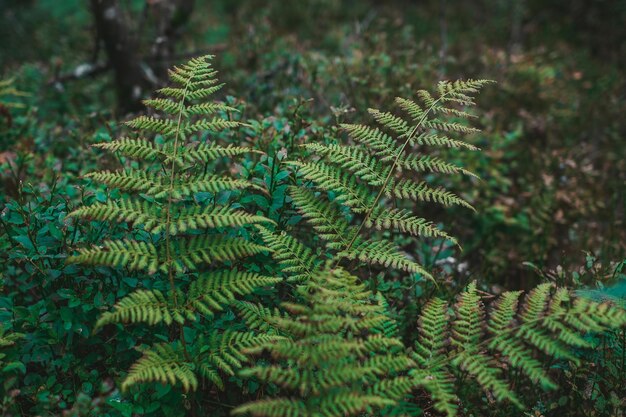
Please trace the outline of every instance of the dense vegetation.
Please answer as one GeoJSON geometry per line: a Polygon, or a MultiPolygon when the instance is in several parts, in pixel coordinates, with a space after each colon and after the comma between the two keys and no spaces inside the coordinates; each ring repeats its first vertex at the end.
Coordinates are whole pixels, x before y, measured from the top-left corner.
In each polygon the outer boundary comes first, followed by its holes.
{"type": "Polygon", "coordinates": [[[526,1],[513,4],[493,0],[405,2],[306,0],[295,6],[278,1],[108,0],[76,1],[14,0],[0,6],[0,342],[0,408],[3,416],[548,416],[621,416],[626,408],[626,147],[622,144],[626,53],[626,9],[617,2],[526,1]]]}

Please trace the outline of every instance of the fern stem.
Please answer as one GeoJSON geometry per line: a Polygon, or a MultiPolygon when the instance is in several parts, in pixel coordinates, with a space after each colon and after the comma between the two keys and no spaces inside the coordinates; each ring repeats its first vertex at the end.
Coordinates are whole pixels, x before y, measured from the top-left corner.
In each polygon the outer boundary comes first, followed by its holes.
{"type": "Polygon", "coordinates": [[[354,244],[364,226],[373,212],[386,189],[395,171],[399,160],[408,144],[413,140],[415,136],[426,120],[428,115],[436,105],[440,101],[448,94],[448,92],[439,96],[424,113],[422,117],[409,133],[406,140],[400,148],[384,181],[370,208],[367,211],[365,216],[352,237],[344,252],[349,251],[354,244]]]}
{"type": "MultiPolygon", "coordinates": [[[[168,278],[175,308],[178,309],[178,300],[174,278],[174,273],[171,250],[171,236],[170,229],[172,218],[171,212],[173,200],[173,194],[176,171],[176,160],[178,149],[178,144],[180,136],[180,127],[182,122],[183,110],[185,105],[185,101],[189,85],[191,78],[185,85],[180,102],[178,117],[174,141],[172,159],[170,171],[170,182],[168,191],[168,200],[166,208],[166,222],[165,227],[166,249],[166,260],[168,267],[168,278]]],[[[188,361],[189,357],[186,341],[184,334],[184,325],[180,323],[180,339],[184,354],[188,361]]]]}

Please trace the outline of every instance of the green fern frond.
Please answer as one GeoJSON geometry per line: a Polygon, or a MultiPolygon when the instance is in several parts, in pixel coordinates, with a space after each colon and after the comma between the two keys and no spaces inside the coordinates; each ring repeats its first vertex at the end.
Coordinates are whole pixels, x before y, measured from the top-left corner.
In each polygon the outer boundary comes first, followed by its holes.
{"type": "Polygon", "coordinates": [[[308,280],[317,270],[319,266],[319,262],[311,249],[307,247],[297,240],[285,233],[274,233],[262,226],[256,226],[264,242],[272,251],[272,258],[278,262],[282,272],[288,275],[288,281],[293,282],[302,282],[308,280]]]}
{"type": "Polygon", "coordinates": [[[242,238],[231,237],[220,235],[206,235],[204,236],[194,236],[176,241],[174,252],[176,254],[172,262],[175,269],[182,272],[185,267],[191,270],[196,270],[199,264],[204,263],[210,264],[216,262],[225,262],[232,261],[269,250],[263,246],[254,243],[242,238]]]}
{"type": "Polygon", "coordinates": [[[381,209],[373,212],[371,216],[367,219],[366,226],[371,228],[373,227],[380,230],[395,228],[402,232],[415,236],[432,237],[438,237],[446,239],[454,244],[458,244],[457,240],[438,228],[431,222],[425,219],[414,216],[410,211],[403,209],[393,209],[387,210],[381,209]]]}
{"type": "Polygon", "coordinates": [[[116,188],[125,191],[138,191],[153,196],[163,192],[167,186],[165,179],[159,175],[143,171],[129,170],[130,171],[117,172],[103,171],[87,174],[86,177],[107,185],[112,188],[116,188]]]}
{"type": "Polygon", "coordinates": [[[146,242],[141,242],[128,239],[121,240],[112,240],[103,242],[102,246],[85,249],[79,249],[77,255],[68,257],[67,263],[80,263],[90,265],[102,265],[114,267],[123,267],[133,270],[142,270],[146,271],[150,274],[154,274],[161,268],[163,264],[157,249],[153,244],[146,242]]]}
{"type": "MultiPolygon", "coordinates": [[[[254,215],[228,207],[212,206],[197,206],[193,207],[184,207],[174,214],[174,218],[170,226],[169,233],[173,235],[184,233],[190,230],[213,228],[220,228],[238,226],[252,225],[260,223],[273,223],[273,221],[262,216],[254,215]]],[[[156,233],[162,230],[164,225],[160,224],[151,230],[156,233]]]]}
{"type": "Polygon", "coordinates": [[[260,345],[249,351],[254,354],[268,351],[272,359],[270,363],[257,365],[243,370],[240,375],[244,377],[255,377],[266,383],[271,383],[284,388],[294,394],[289,398],[281,397],[259,400],[239,406],[234,410],[235,414],[247,414],[272,417],[277,415],[300,416],[325,416],[334,417],[355,416],[392,406],[412,388],[411,378],[404,374],[413,364],[412,360],[403,353],[403,345],[400,340],[380,334],[365,334],[374,324],[388,320],[384,312],[384,303],[372,298],[370,292],[352,276],[341,270],[324,270],[310,277],[306,284],[299,287],[298,292],[303,300],[301,304],[287,303],[282,304],[293,316],[275,314],[267,315],[267,319],[286,337],[260,345]]]}
{"type": "Polygon", "coordinates": [[[164,147],[144,139],[139,139],[125,138],[123,137],[111,142],[98,143],[91,145],[94,147],[107,150],[111,152],[118,152],[124,156],[139,160],[154,160],[158,159],[163,160],[170,158],[172,154],[164,149],[164,147]]]}
{"type": "Polygon", "coordinates": [[[272,309],[259,304],[255,304],[248,302],[237,302],[234,305],[238,312],[249,328],[255,330],[269,334],[279,334],[280,330],[274,323],[281,319],[286,319],[286,314],[281,312],[276,308],[272,309]]]}
{"type": "MultiPolygon", "coordinates": [[[[388,168],[383,167],[376,159],[369,155],[359,148],[336,145],[307,144],[303,146],[309,150],[324,156],[327,156],[329,160],[343,168],[348,170],[367,183],[373,186],[382,185],[388,172],[388,168]]],[[[307,179],[315,181],[321,184],[321,181],[317,178],[311,178],[307,177],[307,179]]],[[[313,166],[318,164],[309,164],[313,166]]]]}
{"type": "Polygon", "coordinates": [[[95,331],[105,325],[113,323],[137,323],[142,322],[150,325],[154,325],[163,322],[168,325],[172,324],[173,322],[184,323],[185,319],[193,318],[192,311],[179,308],[174,305],[172,297],[168,297],[158,290],[138,290],[123,298],[115,304],[113,310],[102,314],[96,323],[95,331]]]}
{"type": "Polygon", "coordinates": [[[313,192],[307,189],[296,187],[290,187],[289,191],[294,202],[304,217],[306,217],[313,227],[318,233],[320,238],[327,240],[329,248],[341,248],[348,245],[351,234],[350,226],[343,216],[330,203],[316,197],[313,192]]]}
{"type": "Polygon", "coordinates": [[[192,364],[185,359],[184,349],[180,343],[176,342],[171,344],[165,343],[157,344],[143,351],[143,356],[136,362],[131,367],[125,379],[122,384],[122,389],[125,390],[136,383],[155,382],[168,383],[172,385],[181,384],[186,391],[197,389],[198,381],[195,375],[192,364]]]}
{"type": "Polygon", "coordinates": [[[554,290],[550,284],[542,284],[530,292],[520,307],[521,292],[506,292],[499,297],[488,314],[473,282],[460,296],[456,305],[452,306],[440,299],[434,299],[425,306],[420,319],[420,333],[413,356],[418,366],[410,372],[416,379],[416,384],[431,392],[436,408],[450,416],[455,416],[458,402],[455,395],[459,374],[473,378],[483,390],[490,393],[499,401],[507,400],[519,407],[523,406],[503,373],[503,368],[515,368],[543,389],[555,389],[556,385],[547,374],[548,364],[537,354],[542,351],[546,356],[579,364],[580,358],[574,354],[573,348],[592,348],[591,344],[582,337],[589,332],[600,333],[626,326],[626,311],[606,303],[600,303],[580,298],[573,299],[567,289],[554,290]],[[447,314],[452,309],[452,318],[447,314]]]}
{"type": "Polygon", "coordinates": [[[476,174],[448,161],[442,156],[416,152],[419,145],[462,148],[476,150],[475,146],[441,134],[441,132],[451,132],[458,135],[475,133],[479,130],[456,121],[472,115],[458,106],[474,106],[473,97],[489,80],[439,83],[435,96],[424,90],[417,91],[418,99],[396,98],[396,103],[406,115],[373,109],[367,111],[381,128],[374,128],[357,124],[341,124],[341,128],[346,131],[355,143],[343,145],[333,144],[304,144],[307,150],[321,157],[317,162],[289,162],[304,179],[313,183],[316,189],[323,191],[320,195],[308,194],[306,201],[292,191],[294,201],[303,215],[327,243],[327,247],[339,258],[354,259],[431,276],[421,266],[409,259],[400,260],[402,255],[388,244],[381,244],[382,240],[393,241],[393,235],[373,233],[371,229],[396,229],[402,233],[449,238],[446,234],[435,228],[428,222],[411,214],[415,202],[431,202],[447,206],[458,205],[474,210],[470,203],[444,188],[428,185],[431,175],[421,180],[414,177],[428,173],[461,174],[476,178],[476,174]],[[332,208],[333,215],[328,212],[324,199],[342,207],[332,208]],[[352,229],[350,233],[337,233],[348,229],[352,229]]]}
{"type": "Polygon", "coordinates": [[[299,173],[308,180],[316,182],[317,186],[323,190],[336,192],[339,194],[335,197],[335,201],[340,202],[351,208],[357,213],[367,211],[371,204],[370,191],[364,186],[358,183],[357,178],[353,175],[321,162],[310,163],[294,162],[290,162],[290,164],[299,168],[299,173]]]}
{"type": "Polygon", "coordinates": [[[393,243],[385,240],[377,241],[373,241],[369,240],[355,245],[348,251],[340,252],[339,255],[348,259],[358,259],[365,262],[373,264],[379,264],[386,267],[391,267],[414,273],[418,273],[429,279],[434,279],[431,274],[424,269],[417,263],[410,260],[403,254],[399,250],[393,243]]]}
{"type": "Polygon", "coordinates": [[[188,309],[192,309],[210,317],[214,316],[214,312],[223,310],[224,306],[232,304],[238,297],[252,293],[258,288],[281,282],[281,278],[264,276],[255,273],[247,272],[241,272],[234,270],[228,270],[203,274],[190,285],[184,304],[188,309]]]}
{"type": "Polygon", "coordinates": [[[182,156],[187,162],[197,162],[206,163],[221,157],[231,157],[251,153],[259,153],[255,150],[250,148],[229,145],[229,146],[199,144],[199,145],[194,148],[186,150],[182,156]]]}
{"type": "Polygon", "coordinates": [[[228,116],[237,109],[207,99],[222,87],[210,63],[211,55],[192,59],[168,72],[172,85],[158,90],[160,96],[144,102],[155,111],[150,116],[142,115],[127,122],[126,126],[135,132],[137,139],[123,138],[93,146],[139,161],[132,168],[119,172],[102,171],[87,175],[94,180],[125,192],[121,197],[110,197],[108,201],[77,209],[72,216],[101,221],[127,222],[135,239],[106,241],[102,245],[81,249],[67,261],[122,268],[154,274],[155,288],[169,287],[168,291],[140,289],[119,300],[112,310],[103,314],[97,323],[97,328],[110,323],[143,323],[176,327],[178,331],[168,331],[170,342],[155,344],[132,366],[122,388],[150,381],[182,386],[183,390],[196,390],[201,377],[220,388],[224,388],[223,373],[232,375],[245,360],[242,350],[278,336],[216,332],[213,322],[207,327],[195,326],[202,331],[192,340],[186,340],[184,327],[207,316],[214,318],[239,298],[249,296],[258,288],[276,284],[280,279],[238,269],[244,267],[243,258],[272,250],[254,242],[244,228],[260,224],[272,224],[272,220],[233,208],[230,191],[260,188],[243,179],[222,175],[214,170],[219,164],[249,153],[259,153],[254,149],[217,142],[232,137],[228,130],[244,125],[228,116]],[[229,271],[196,273],[205,264],[214,265],[225,262],[229,271]],[[151,234],[135,233],[143,229],[151,234]]]}
{"type": "Polygon", "coordinates": [[[411,180],[401,180],[398,182],[391,185],[386,194],[389,196],[416,201],[435,202],[446,206],[457,205],[463,206],[473,210],[475,209],[466,201],[454,194],[442,188],[432,188],[425,182],[418,183],[411,180]]]}

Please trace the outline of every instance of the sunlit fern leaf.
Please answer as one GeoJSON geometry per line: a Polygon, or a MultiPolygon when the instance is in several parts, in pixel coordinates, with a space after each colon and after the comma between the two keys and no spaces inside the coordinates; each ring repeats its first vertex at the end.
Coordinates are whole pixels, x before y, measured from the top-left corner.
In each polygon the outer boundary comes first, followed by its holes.
{"type": "MultiPolygon", "coordinates": [[[[352,172],[371,186],[382,185],[388,172],[376,159],[369,155],[359,148],[336,145],[306,144],[305,147],[309,150],[328,157],[331,161],[339,166],[352,172]]],[[[321,183],[317,178],[306,178],[321,183]]],[[[306,171],[303,175],[307,176],[306,171]]]]}
{"type": "Polygon", "coordinates": [[[164,264],[164,260],[160,257],[157,249],[152,243],[142,242],[126,239],[122,240],[112,240],[103,242],[102,246],[85,249],[79,249],[78,254],[68,258],[68,262],[73,263],[81,263],[91,265],[102,265],[114,267],[123,267],[133,270],[142,270],[152,274],[156,273],[164,264]]]}
{"type": "Polygon", "coordinates": [[[96,330],[105,325],[113,323],[145,323],[149,325],[154,325],[162,322],[169,325],[175,322],[183,324],[186,319],[194,319],[192,310],[176,307],[171,295],[166,296],[160,290],[138,290],[126,296],[116,303],[112,311],[103,313],[98,320],[95,327],[96,330]]]}
{"type": "Polygon", "coordinates": [[[393,406],[413,387],[412,378],[402,374],[414,364],[404,353],[401,340],[381,334],[367,334],[374,324],[386,321],[383,304],[371,297],[371,293],[352,276],[341,270],[324,270],[314,275],[297,289],[302,303],[283,303],[284,308],[290,312],[290,316],[274,314],[266,317],[286,337],[260,345],[249,352],[258,354],[266,350],[271,358],[268,364],[260,361],[239,373],[244,377],[255,377],[264,382],[285,388],[285,393],[291,393],[290,397],[261,398],[254,402],[238,406],[233,413],[267,417],[282,416],[324,416],[335,417],[356,416],[393,406]]]}
{"type": "Polygon", "coordinates": [[[394,150],[396,149],[397,145],[396,141],[393,138],[377,128],[364,125],[354,124],[341,124],[340,127],[344,130],[349,133],[350,137],[356,141],[360,142],[364,145],[382,155],[382,160],[387,160],[395,156],[394,150]]]}
{"type": "Polygon", "coordinates": [[[144,230],[153,231],[162,224],[161,208],[157,206],[152,205],[146,201],[138,201],[131,199],[117,200],[110,200],[105,203],[97,203],[90,206],[84,206],[72,212],[69,216],[72,216],[101,221],[120,221],[141,225],[144,230]]]}
{"type": "Polygon", "coordinates": [[[577,365],[582,358],[574,353],[574,348],[581,349],[593,347],[583,336],[589,333],[601,333],[626,326],[626,311],[606,303],[599,303],[580,298],[575,298],[565,289],[555,289],[549,284],[539,285],[526,296],[524,302],[520,307],[521,292],[504,292],[494,303],[489,315],[473,282],[459,297],[458,302],[453,306],[442,300],[436,299],[426,304],[420,319],[419,337],[415,347],[414,359],[418,366],[410,373],[416,377],[416,383],[431,393],[437,409],[453,417],[457,412],[457,376],[462,375],[473,378],[481,388],[499,401],[508,401],[521,408],[521,403],[502,369],[513,368],[544,389],[554,389],[556,385],[549,376],[550,358],[565,360],[577,365]],[[547,357],[539,355],[542,351],[547,357]]]}
{"type": "Polygon", "coordinates": [[[281,340],[282,336],[267,334],[258,334],[250,332],[220,331],[216,330],[199,337],[196,345],[200,347],[194,361],[199,368],[208,375],[214,375],[216,379],[213,382],[219,387],[223,389],[224,383],[218,373],[222,373],[232,376],[248,361],[248,357],[244,352],[257,346],[275,342],[281,340]]]}
{"type": "Polygon", "coordinates": [[[453,193],[441,188],[432,188],[425,182],[415,182],[411,180],[401,180],[396,183],[392,183],[386,193],[389,196],[416,201],[435,202],[446,206],[457,205],[463,206],[474,210],[474,208],[466,201],[453,193]]]}
{"type": "Polygon", "coordinates": [[[339,255],[348,259],[357,259],[372,264],[378,264],[387,267],[391,267],[413,273],[418,273],[429,279],[433,279],[432,275],[417,263],[412,261],[405,256],[393,243],[386,240],[377,241],[369,240],[353,246],[349,251],[339,253],[339,255]]]}
{"type": "Polygon", "coordinates": [[[185,268],[192,270],[196,270],[200,264],[204,263],[209,264],[216,262],[234,261],[244,257],[267,251],[265,247],[254,243],[246,239],[221,235],[197,235],[183,239],[177,240],[174,244],[175,259],[173,260],[174,268],[181,271],[185,268]]]}
{"type": "Polygon", "coordinates": [[[254,152],[259,152],[246,147],[232,146],[207,145],[205,144],[199,144],[198,146],[185,150],[182,156],[186,162],[199,162],[206,163],[221,157],[231,157],[254,152]]]}
{"type": "Polygon", "coordinates": [[[198,381],[193,368],[193,364],[186,360],[183,347],[178,341],[173,343],[162,343],[151,346],[143,351],[143,356],[136,362],[131,367],[125,379],[122,384],[122,389],[125,390],[136,383],[157,382],[174,385],[181,384],[185,391],[188,391],[197,389],[198,381]]]}
{"type": "Polygon", "coordinates": [[[400,158],[397,163],[399,167],[407,170],[419,172],[431,172],[449,174],[455,174],[460,173],[474,178],[478,178],[478,176],[472,172],[467,170],[452,163],[446,162],[439,158],[428,155],[412,154],[405,157],[400,158]]]}
{"type": "Polygon", "coordinates": [[[286,318],[286,313],[282,313],[276,308],[269,308],[259,304],[254,304],[249,302],[239,301],[234,304],[239,314],[243,319],[249,328],[269,334],[279,334],[280,332],[279,328],[274,323],[280,318],[286,318]]]}
{"type": "Polygon", "coordinates": [[[281,278],[265,276],[250,272],[242,272],[235,270],[227,270],[201,274],[190,286],[185,299],[184,303],[187,309],[197,311],[202,314],[212,317],[216,311],[221,311],[224,307],[233,303],[238,297],[252,293],[259,288],[280,282],[281,278]]]}
{"type": "Polygon", "coordinates": [[[455,148],[464,148],[468,150],[475,151],[480,149],[473,145],[466,142],[450,138],[444,135],[442,135],[424,132],[419,135],[410,141],[409,143],[411,146],[418,145],[423,145],[440,147],[455,148]]]}
{"type": "Polygon", "coordinates": [[[291,236],[284,232],[274,233],[262,226],[256,226],[266,246],[272,250],[272,258],[278,262],[281,268],[281,272],[288,276],[287,280],[291,282],[302,282],[308,280],[317,270],[320,263],[317,258],[313,253],[312,249],[306,246],[291,236]]]}
{"type": "Polygon", "coordinates": [[[356,212],[363,212],[368,210],[371,205],[370,191],[363,185],[359,184],[356,177],[348,172],[343,172],[336,168],[320,162],[311,163],[291,162],[290,164],[298,167],[301,175],[308,180],[315,182],[320,189],[337,193],[335,201],[340,202],[351,208],[356,212]]]}
{"type": "MultiPolygon", "coordinates": [[[[190,230],[212,228],[219,228],[250,225],[261,223],[273,223],[272,221],[262,216],[253,215],[239,210],[235,210],[229,207],[211,206],[202,206],[198,205],[193,207],[184,207],[180,209],[174,214],[174,218],[169,229],[169,233],[173,235],[186,232],[190,230]]],[[[149,229],[155,233],[160,232],[165,225],[161,224],[149,229]]]]}
{"type": "Polygon", "coordinates": [[[179,199],[191,196],[197,193],[204,192],[215,193],[226,190],[232,190],[250,188],[255,188],[255,186],[247,181],[208,174],[201,174],[199,175],[177,181],[172,187],[162,186],[155,195],[156,198],[166,198],[170,196],[174,199],[179,199]]]}
{"type": "MultiPolygon", "coordinates": [[[[121,155],[140,160],[167,160],[172,157],[171,150],[166,150],[163,146],[144,139],[120,138],[111,142],[99,143],[92,145],[94,147],[107,150],[113,152],[117,152],[121,155]]],[[[178,164],[181,165],[183,161],[179,161],[178,164]]]]}
{"type": "Polygon", "coordinates": [[[156,196],[162,194],[167,188],[167,183],[165,178],[158,174],[150,173],[143,171],[136,171],[131,171],[113,172],[107,171],[103,171],[87,174],[86,177],[107,185],[107,186],[130,192],[137,191],[152,196],[156,196]]]}

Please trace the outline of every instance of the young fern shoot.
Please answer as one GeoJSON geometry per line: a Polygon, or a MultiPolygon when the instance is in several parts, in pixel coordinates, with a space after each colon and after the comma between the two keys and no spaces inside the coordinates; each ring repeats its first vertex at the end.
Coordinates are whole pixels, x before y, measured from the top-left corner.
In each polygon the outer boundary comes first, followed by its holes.
{"type": "Polygon", "coordinates": [[[69,262],[120,267],[153,275],[157,282],[152,289],[140,289],[119,300],[112,311],[104,313],[96,324],[96,328],[112,323],[138,323],[151,326],[179,326],[179,339],[157,344],[143,350],[143,355],[130,369],[122,388],[141,382],[152,381],[182,385],[186,391],[198,387],[197,373],[222,388],[224,383],[220,373],[233,375],[245,359],[240,350],[277,337],[262,334],[216,330],[202,326],[201,336],[189,341],[185,339],[185,326],[197,325],[201,318],[211,319],[236,301],[238,297],[254,292],[256,288],[274,284],[281,279],[242,270],[239,266],[240,259],[265,251],[265,247],[238,235],[238,228],[272,222],[220,203],[220,193],[254,187],[247,181],[211,173],[210,167],[220,158],[229,160],[253,150],[243,147],[216,144],[217,132],[238,127],[242,123],[228,119],[227,114],[237,109],[207,99],[221,88],[210,64],[211,56],[197,57],[169,72],[173,86],[159,89],[161,97],[145,101],[159,116],[140,116],[126,123],[138,136],[94,145],[144,163],[140,168],[128,168],[120,172],[98,171],[87,176],[126,193],[122,198],[76,209],[71,215],[99,221],[128,222],[134,230],[148,232],[149,238],[105,241],[101,246],[81,249],[69,262]],[[208,140],[203,139],[203,132],[209,132],[208,140]],[[217,268],[218,264],[226,264],[225,270],[217,268]],[[158,280],[165,280],[163,287],[158,284],[158,280]]]}

